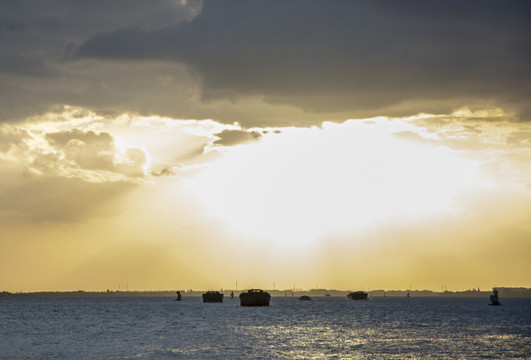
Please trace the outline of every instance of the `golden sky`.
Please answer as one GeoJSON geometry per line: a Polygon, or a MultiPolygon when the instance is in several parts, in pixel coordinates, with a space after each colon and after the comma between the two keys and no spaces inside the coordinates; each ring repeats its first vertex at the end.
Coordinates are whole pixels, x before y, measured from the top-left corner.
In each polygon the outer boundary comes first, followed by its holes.
{"type": "Polygon", "coordinates": [[[531,62],[525,46],[530,41],[522,11],[528,4],[493,2],[473,13],[475,2],[420,5],[412,1],[399,8],[392,2],[288,2],[162,1],[149,5],[133,0],[128,7],[55,0],[46,5],[15,1],[0,5],[0,57],[0,155],[0,290],[12,291],[138,289],[213,289],[238,287],[372,289],[488,289],[494,286],[531,286],[531,122],[529,107],[531,62]]]}

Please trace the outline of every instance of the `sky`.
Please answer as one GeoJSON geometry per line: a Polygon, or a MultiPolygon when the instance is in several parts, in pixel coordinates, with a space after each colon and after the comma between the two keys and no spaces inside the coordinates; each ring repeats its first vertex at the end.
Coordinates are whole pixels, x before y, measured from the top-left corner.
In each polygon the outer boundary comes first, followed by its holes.
{"type": "Polygon", "coordinates": [[[523,0],[428,1],[424,0],[270,0],[266,1],[230,0],[93,0],[8,0],[0,2],[0,291],[132,290],[294,288],[462,290],[498,286],[531,286],[531,3],[523,0]]]}

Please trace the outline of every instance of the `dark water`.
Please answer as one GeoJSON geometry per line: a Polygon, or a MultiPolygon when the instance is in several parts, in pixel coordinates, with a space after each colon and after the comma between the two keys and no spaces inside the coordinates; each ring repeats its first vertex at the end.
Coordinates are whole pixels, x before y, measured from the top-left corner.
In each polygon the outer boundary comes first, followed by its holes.
{"type": "Polygon", "coordinates": [[[66,298],[38,299],[32,298],[0,299],[0,358],[6,359],[237,359],[470,359],[531,358],[531,299],[502,299],[503,307],[487,306],[488,298],[374,298],[367,301],[354,301],[343,298],[317,298],[310,302],[299,301],[295,298],[273,298],[270,307],[247,308],[239,306],[239,300],[226,298],[223,304],[203,304],[199,298],[185,298],[177,303],[171,298],[66,298]]]}

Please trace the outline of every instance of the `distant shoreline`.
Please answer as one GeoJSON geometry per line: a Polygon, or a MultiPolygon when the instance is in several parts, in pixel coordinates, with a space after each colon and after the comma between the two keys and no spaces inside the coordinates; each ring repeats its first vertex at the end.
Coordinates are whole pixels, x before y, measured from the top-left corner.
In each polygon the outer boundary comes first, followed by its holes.
{"type": "MultiPolygon", "coordinates": [[[[80,291],[52,291],[30,292],[10,292],[4,291],[0,292],[0,298],[61,298],[84,297],[176,297],[176,290],[146,291],[80,291]]],[[[408,293],[413,297],[487,297],[493,292],[489,291],[475,290],[455,291],[447,291],[439,292],[428,290],[374,290],[366,291],[370,297],[406,297],[408,293]]],[[[309,295],[313,296],[345,297],[350,291],[329,289],[314,289],[306,290],[298,289],[278,290],[265,290],[273,296],[277,297],[309,295]]],[[[500,297],[531,297],[531,288],[511,287],[498,287],[500,297]]],[[[200,296],[207,290],[179,290],[184,297],[200,296]]],[[[236,296],[244,290],[228,289],[220,290],[225,296],[229,296],[232,291],[236,296]]]]}

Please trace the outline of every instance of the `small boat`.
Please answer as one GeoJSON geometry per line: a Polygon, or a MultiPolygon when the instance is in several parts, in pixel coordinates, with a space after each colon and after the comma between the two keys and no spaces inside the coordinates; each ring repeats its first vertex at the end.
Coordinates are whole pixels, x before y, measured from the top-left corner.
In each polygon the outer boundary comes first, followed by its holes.
{"type": "Polygon", "coordinates": [[[208,291],[202,295],[202,299],[204,303],[216,303],[223,302],[223,294],[217,291],[208,291]]]}
{"type": "Polygon", "coordinates": [[[176,301],[181,301],[181,295],[180,291],[176,291],[177,297],[175,300],[176,301]]]}
{"type": "Polygon", "coordinates": [[[368,293],[361,291],[355,291],[357,292],[352,292],[347,295],[348,298],[352,300],[366,300],[368,296],[368,293]]]}
{"type": "Polygon", "coordinates": [[[243,292],[239,295],[240,301],[240,306],[269,306],[270,301],[271,297],[269,293],[259,289],[250,289],[249,291],[243,292]]]}
{"type": "Polygon", "coordinates": [[[494,288],[493,289],[493,294],[490,295],[490,299],[491,303],[487,305],[496,306],[502,305],[500,304],[498,297],[498,289],[494,288]]]}
{"type": "Polygon", "coordinates": [[[313,300],[310,296],[304,295],[302,297],[301,295],[298,299],[298,300],[302,300],[306,301],[311,300],[309,301],[313,300]]]}

